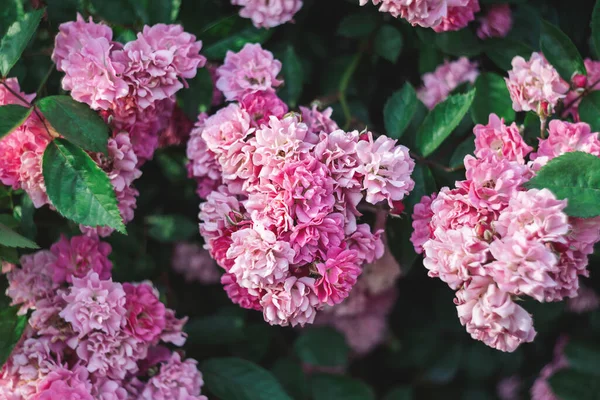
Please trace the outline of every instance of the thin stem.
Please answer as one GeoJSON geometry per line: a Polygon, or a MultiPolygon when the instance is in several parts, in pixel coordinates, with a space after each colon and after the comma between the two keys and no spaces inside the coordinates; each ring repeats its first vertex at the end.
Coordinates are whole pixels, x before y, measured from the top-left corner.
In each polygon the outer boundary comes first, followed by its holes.
{"type": "Polygon", "coordinates": [[[545,140],[545,136],[547,119],[546,117],[541,117],[540,115],[540,137],[545,140]]]}
{"type": "Polygon", "coordinates": [[[600,85],[600,79],[599,79],[588,88],[587,88],[583,91],[575,98],[568,103],[563,105],[563,110],[567,110],[574,104],[582,98],[590,93],[591,89],[594,89],[599,83],[600,85]]]}
{"type": "Polygon", "coordinates": [[[39,86],[36,92],[36,98],[39,97],[41,92],[45,86],[50,76],[54,70],[55,66],[53,62],[51,65],[39,86]]]}
{"type": "Polygon", "coordinates": [[[454,168],[448,167],[425,158],[413,153],[411,153],[411,155],[416,161],[442,170],[446,172],[456,172],[465,169],[464,165],[461,165],[454,168]]]}
{"type": "Polygon", "coordinates": [[[339,98],[342,109],[344,114],[345,122],[344,128],[346,131],[349,127],[351,122],[351,114],[350,109],[347,102],[346,93],[350,80],[357,68],[364,52],[366,46],[362,45],[360,51],[356,53],[352,61],[345,71],[340,81],[339,90],[339,98]]]}
{"type": "Polygon", "coordinates": [[[35,106],[24,98],[17,92],[13,90],[7,85],[5,81],[2,81],[1,84],[12,94],[30,107],[33,107],[33,110],[36,115],[42,123],[50,138],[54,137],[53,136],[50,132],[43,117],[41,115],[35,106]]]}

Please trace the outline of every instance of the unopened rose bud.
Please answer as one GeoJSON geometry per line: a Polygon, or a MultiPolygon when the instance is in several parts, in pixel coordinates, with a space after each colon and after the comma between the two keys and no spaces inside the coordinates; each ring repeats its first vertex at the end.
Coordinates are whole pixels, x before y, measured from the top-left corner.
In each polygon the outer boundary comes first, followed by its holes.
{"type": "Polygon", "coordinates": [[[553,108],[549,102],[545,101],[541,101],[538,106],[538,110],[537,111],[538,115],[542,118],[544,118],[552,114],[553,110],[553,108]]]}
{"type": "Polygon", "coordinates": [[[367,133],[363,133],[359,136],[359,140],[362,141],[368,141],[369,139],[368,135],[367,133]]]}
{"type": "Polygon", "coordinates": [[[405,209],[405,206],[402,201],[395,201],[391,204],[393,205],[392,211],[391,209],[392,214],[398,215],[402,213],[405,209]]]}
{"type": "Polygon", "coordinates": [[[576,89],[585,89],[587,85],[587,76],[581,74],[577,74],[573,76],[572,81],[573,87],[576,89]]]}

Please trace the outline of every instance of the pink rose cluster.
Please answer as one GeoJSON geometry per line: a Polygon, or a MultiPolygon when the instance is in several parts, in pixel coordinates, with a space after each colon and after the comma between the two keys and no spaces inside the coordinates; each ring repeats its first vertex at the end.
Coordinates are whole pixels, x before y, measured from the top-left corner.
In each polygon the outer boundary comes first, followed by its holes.
{"type": "Polygon", "coordinates": [[[531,153],[533,149],[523,141],[516,124],[508,126],[493,113],[487,125],[477,125],[474,130],[475,138],[475,156],[465,156],[466,180],[457,182],[454,190],[446,187],[430,197],[426,196],[414,209],[412,241],[417,252],[424,252],[424,265],[429,271],[429,276],[439,278],[457,291],[455,301],[460,321],[472,337],[502,351],[514,351],[521,343],[532,341],[536,334],[531,315],[515,302],[518,297],[529,296],[540,302],[558,301],[578,296],[579,276],[588,276],[587,258],[593,251],[594,244],[600,240],[600,219],[581,219],[569,217],[565,214],[566,200],[559,200],[547,189],[525,189],[523,185],[549,160],[566,152],[581,151],[600,156],[600,141],[587,124],[576,124],[554,120],[549,124],[549,138],[540,140],[537,152],[531,153]]]}
{"type": "Polygon", "coordinates": [[[303,0],[231,0],[231,4],[243,7],[238,11],[241,17],[251,19],[255,27],[260,28],[272,28],[293,20],[294,15],[300,10],[303,4],[303,0]]]}
{"type": "Polygon", "coordinates": [[[74,99],[87,104],[102,115],[116,134],[124,131],[128,134],[139,164],[151,158],[158,145],[159,133],[168,126],[174,106],[176,92],[185,86],[185,80],[195,77],[197,69],[204,66],[206,59],[199,54],[202,44],[194,35],[184,32],[181,26],[160,24],[144,27],[143,31],[139,32],[136,39],[123,45],[114,41],[111,28],[103,24],[96,24],[91,19],[87,23],[79,14],[76,21],[63,23],[59,28],[52,57],[58,70],[65,73],[62,83],[63,89],[69,91],[74,99]]]}
{"type": "Polygon", "coordinates": [[[356,283],[363,264],[372,262],[382,255],[381,231],[372,232],[370,225],[356,221],[361,215],[357,207],[362,200],[372,204],[400,202],[414,186],[411,176],[414,165],[407,148],[384,136],[375,139],[371,133],[344,132],[330,118],[331,110],[301,108],[302,114],[287,113],[287,107],[276,95],[275,88],[283,83],[276,78],[282,64],[258,45],[249,44],[238,53],[229,53],[223,65],[217,71],[217,85],[232,102],[209,117],[202,115],[192,133],[188,146],[189,174],[200,181],[198,194],[207,200],[200,207],[200,230],[210,254],[226,272],[220,280],[233,302],[250,309],[263,310],[265,321],[282,326],[312,323],[318,309],[342,302],[356,283]]]}
{"type": "Polygon", "coordinates": [[[580,93],[584,90],[591,92],[600,90],[600,61],[594,61],[588,58],[584,60],[585,68],[586,66],[587,76],[583,75],[577,75],[573,77],[571,90],[567,94],[563,101],[566,107],[563,117],[571,115],[576,122],[580,122],[578,108],[582,98],[580,93]]]}
{"type": "Polygon", "coordinates": [[[12,300],[12,305],[20,306],[20,315],[32,310],[25,332],[0,371],[0,398],[13,400],[38,399],[92,399],[115,400],[140,399],[177,399],[181,400],[206,399],[201,393],[202,375],[197,369],[195,359],[183,360],[178,352],[172,352],[167,345],[183,346],[187,336],[182,330],[187,319],[177,319],[173,310],[167,308],[159,299],[159,293],[150,282],[118,284],[111,279],[110,245],[100,241],[97,237],[77,236],[70,239],[63,237],[48,250],[42,250],[20,258],[20,267],[13,266],[7,273],[8,287],[6,293],[12,300]]]}
{"type": "MultiPolygon", "coordinates": [[[[454,31],[459,30],[465,27],[475,19],[475,13],[480,12],[479,0],[371,0],[374,5],[379,5],[379,12],[389,12],[393,17],[406,19],[413,26],[417,25],[427,28],[432,28],[435,32],[454,31]]],[[[360,5],[364,7],[370,0],[359,0],[360,5]]]]}
{"type": "Polygon", "coordinates": [[[487,11],[484,16],[479,19],[480,25],[477,30],[477,36],[481,39],[500,37],[506,37],[512,27],[512,12],[509,4],[498,4],[496,5],[492,5],[487,11]]]}
{"type": "Polygon", "coordinates": [[[442,65],[438,66],[434,72],[424,74],[422,78],[423,84],[417,91],[417,96],[425,105],[428,109],[432,109],[439,103],[444,101],[450,94],[455,89],[462,84],[468,82],[473,84],[479,75],[479,71],[476,62],[470,62],[467,57],[462,57],[452,62],[446,61],[442,65]]]}

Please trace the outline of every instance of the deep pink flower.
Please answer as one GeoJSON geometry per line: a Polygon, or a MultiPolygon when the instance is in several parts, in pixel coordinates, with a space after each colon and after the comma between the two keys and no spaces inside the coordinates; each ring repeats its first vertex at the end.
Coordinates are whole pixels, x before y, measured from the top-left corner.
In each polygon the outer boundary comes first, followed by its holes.
{"type": "Polygon", "coordinates": [[[231,3],[243,7],[239,13],[241,17],[251,19],[255,27],[260,28],[271,28],[285,23],[291,21],[294,16],[301,8],[303,4],[303,0],[232,0],[231,3]]]}
{"type": "Polygon", "coordinates": [[[514,111],[532,111],[546,115],[553,112],[554,108],[559,100],[564,98],[570,86],[561,79],[557,71],[547,61],[540,53],[533,52],[529,61],[528,61],[517,55],[512,61],[512,70],[508,71],[508,78],[505,78],[513,104],[514,111]]]}
{"type": "Polygon", "coordinates": [[[600,89],[600,61],[594,61],[588,58],[584,60],[587,73],[587,77],[585,80],[585,86],[582,88],[574,83],[575,89],[568,92],[566,97],[563,102],[567,108],[563,113],[563,118],[570,114],[573,118],[575,122],[580,122],[578,108],[583,97],[581,95],[581,89],[584,89],[590,92],[596,91],[600,89]]]}
{"type": "Polygon", "coordinates": [[[431,208],[432,201],[438,196],[434,193],[430,196],[423,196],[420,201],[414,207],[412,217],[412,224],[413,230],[410,239],[417,253],[420,254],[423,252],[423,244],[433,237],[433,230],[431,225],[431,221],[434,214],[431,208]]]}
{"type": "Polygon", "coordinates": [[[207,400],[206,396],[200,395],[202,387],[204,383],[200,372],[197,368],[197,361],[190,359],[182,361],[180,356],[177,352],[173,352],[172,356],[166,363],[162,364],[158,373],[150,379],[137,399],[142,400],[207,400]]]}
{"type": "Polygon", "coordinates": [[[303,326],[307,323],[313,323],[316,313],[316,308],[319,304],[319,300],[317,296],[314,292],[314,286],[315,282],[313,278],[306,277],[298,278],[292,276],[287,278],[284,282],[277,285],[266,288],[265,293],[261,298],[260,303],[263,309],[264,320],[272,325],[291,326],[299,325],[303,326]]]}
{"type": "Polygon", "coordinates": [[[53,278],[56,283],[73,282],[73,278],[83,278],[91,271],[96,272],[103,281],[111,276],[112,264],[108,257],[112,250],[110,244],[101,241],[96,237],[82,235],[84,236],[75,236],[70,239],[62,235],[60,240],[51,246],[51,251],[56,258],[53,268],[53,278]]]}
{"type": "Polygon", "coordinates": [[[70,369],[63,367],[59,367],[52,371],[37,384],[37,393],[30,398],[32,400],[57,400],[61,399],[76,400],[94,400],[91,394],[92,385],[89,379],[88,371],[82,366],[75,366],[70,369]]]}
{"type": "Polygon", "coordinates": [[[480,11],[479,0],[450,0],[448,2],[447,15],[441,20],[440,24],[433,27],[433,30],[437,32],[454,31],[459,30],[467,26],[472,21],[475,19],[474,14],[480,11]]]}
{"type": "Polygon", "coordinates": [[[438,66],[434,72],[427,73],[422,76],[423,85],[417,91],[417,96],[429,109],[433,109],[438,103],[442,102],[449,96],[452,91],[460,85],[467,82],[474,83],[480,73],[475,62],[470,62],[467,57],[462,57],[457,60],[452,62],[446,61],[442,65],[438,66]]]}
{"type": "Polygon", "coordinates": [[[515,161],[524,164],[525,158],[533,149],[525,143],[515,122],[509,126],[504,125],[504,119],[500,119],[496,114],[490,114],[488,125],[477,124],[473,131],[475,135],[475,155],[482,158],[489,149],[500,158],[505,158],[511,161],[515,161]]]}
{"type": "Polygon", "coordinates": [[[318,136],[321,132],[330,133],[339,129],[337,124],[331,117],[333,110],[330,106],[322,111],[319,111],[318,104],[313,104],[311,108],[301,106],[299,107],[302,115],[302,120],[308,127],[309,131],[318,136]]]}
{"type": "Polygon", "coordinates": [[[330,248],[325,261],[316,264],[316,273],[320,276],[316,281],[314,287],[315,292],[321,303],[326,303],[332,306],[341,302],[347,297],[362,271],[358,264],[360,261],[356,250],[345,250],[338,247],[336,248],[330,248]]]}
{"type": "MultiPolygon", "coordinates": [[[[343,228],[344,222],[344,216],[339,213],[333,213],[326,215],[317,217],[306,223],[300,223],[293,227],[289,237],[289,242],[296,253],[293,261],[296,264],[304,264],[313,262],[315,258],[325,258],[329,248],[341,246],[344,236],[343,228]]],[[[355,238],[368,248],[363,248],[361,254],[367,257],[371,256],[370,251],[375,251],[376,243],[377,238],[371,237],[358,237],[360,234],[355,238]]]]}
{"type": "Polygon", "coordinates": [[[160,337],[161,340],[166,343],[171,343],[177,346],[183,346],[187,338],[187,333],[183,332],[183,328],[189,317],[184,317],[180,319],[177,318],[174,311],[167,308],[165,311],[165,327],[160,337]]]}
{"type": "Polygon", "coordinates": [[[237,304],[246,309],[261,310],[260,298],[249,293],[248,290],[242,287],[237,283],[235,275],[228,273],[224,273],[221,278],[221,282],[228,296],[233,303],[237,304]]]}
{"type": "Polygon", "coordinates": [[[135,285],[128,283],[122,285],[126,295],[126,301],[125,305],[126,313],[126,323],[124,327],[124,331],[138,340],[143,342],[150,343],[155,341],[165,327],[165,305],[159,300],[154,288],[146,283],[142,283],[135,285]]]}
{"type": "Polygon", "coordinates": [[[221,274],[215,262],[211,257],[208,251],[193,243],[180,242],[175,245],[172,260],[173,269],[177,272],[184,275],[187,282],[192,282],[196,281],[205,284],[219,283],[221,274]]]}
{"type": "Polygon", "coordinates": [[[72,325],[74,331],[78,333],[80,339],[95,330],[111,335],[116,334],[126,322],[125,317],[126,311],[125,307],[126,297],[121,284],[114,282],[110,279],[106,280],[100,280],[96,272],[90,271],[88,275],[82,278],[74,277],[68,294],[62,295],[67,304],[64,310],[60,312],[60,316],[72,325]]]}
{"type": "Polygon", "coordinates": [[[262,92],[250,93],[243,96],[240,102],[241,107],[247,111],[250,116],[252,126],[259,127],[262,125],[267,124],[271,116],[281,119],[288,111],[288,107],[275,93],[267,91],[260,91],[262,92]]]}
{"type": "Polygon", "coordinates": [[[477,30],[477,36],[482,39],[497,37],[505,37],[509,32],[512,27],[513,22],[512,17],[512,12],[509,4],[495,4],[490,7],[484,16],[479,19],[480,25],[477,30]]]}
{"type": "Polygon", "coordinates": [[[264,91],[275,91],[273,90],[284,82],[277,79],[277,75],[281,72],[281,62],[275,59],[270,51],[263,49],[260,44],[255,44],[247,43],[240,51],[236,53],[228,51],[224,60],[224,64],[217,69],[218,80],[215,86],[224,93],[226,99],[230,101],[241,100],[246,94],[264,91]]]}

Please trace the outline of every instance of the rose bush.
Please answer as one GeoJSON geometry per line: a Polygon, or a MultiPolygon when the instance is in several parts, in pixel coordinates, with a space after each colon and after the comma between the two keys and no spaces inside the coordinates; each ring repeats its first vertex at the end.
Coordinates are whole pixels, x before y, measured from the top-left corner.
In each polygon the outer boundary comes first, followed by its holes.
{"type": "Polygon", "coordinates": [[[99,1],[7,0],[0,13],[0,290],[0,400],[53,399],[315,399],[592,399],[598,396],[600,313],[597,244],[600,240],[600,6],[592,2],[473,0],[216,0],[99,1]]]}

